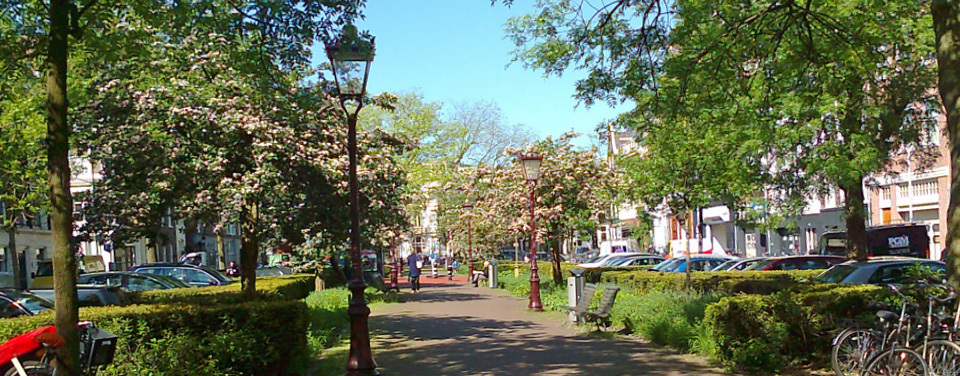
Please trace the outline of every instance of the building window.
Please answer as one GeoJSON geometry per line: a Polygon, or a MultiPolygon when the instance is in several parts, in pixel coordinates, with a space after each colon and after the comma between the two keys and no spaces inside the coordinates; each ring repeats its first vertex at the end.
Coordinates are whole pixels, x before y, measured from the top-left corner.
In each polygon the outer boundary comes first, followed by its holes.
{"type": "Polygon", "coordinates": [[[886,187],[881,187],[879,190],[879,195],[881,200],[889,201],[891,199],[890,190],[890,186],[884,186],[886,187]]]}
{"type": "Polygon", "coordinates": [[[815,249],[818,240],[817,237],[816,228],[806,228],[805,232],[806,250],[805,248],[806,253],[812,253],[815,249]]]}
{"type": "Polygon", "coordinates": [[[909,198],[911,195],[911,188],[913,197],[931,196],[935,196],[939,194],[938,184],[938,180],[929,180],[912,183],[912,189],[909,184],[905,183],[898,184],[898,198],[909,198]]]}
{"type": "Polygon", "coordinates": [[[757,243],[756,234],[749,233],[745,235],[745,249],[747,255],[756,255],[757,247],[757,243]]]}

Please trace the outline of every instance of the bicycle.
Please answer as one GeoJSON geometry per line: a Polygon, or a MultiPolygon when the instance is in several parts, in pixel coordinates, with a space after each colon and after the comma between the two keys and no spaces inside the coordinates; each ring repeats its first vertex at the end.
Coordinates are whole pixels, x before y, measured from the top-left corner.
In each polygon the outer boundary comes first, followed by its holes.
{"type": "MultiPolygon", "coordinates": [[[[45,326],[15,337],[0,346],[0,369],[4,376],[32,376],[53,375],[58,366],[59,353],[66,340],[56,333],[54,326],[45,326]]],[[[85,321],[78,323],[78,330],[80,337],[80,352],[79,365],[83,374],[88,375],[95,375],[100,366],[112,363],[118,336],[100,329],[90,322],[85,321]]]]}

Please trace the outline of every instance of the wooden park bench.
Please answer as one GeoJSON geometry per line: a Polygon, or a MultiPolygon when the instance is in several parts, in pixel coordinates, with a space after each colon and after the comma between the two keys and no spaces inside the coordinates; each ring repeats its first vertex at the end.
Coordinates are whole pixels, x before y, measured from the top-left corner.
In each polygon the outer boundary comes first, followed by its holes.
{"type": "Polygon", "coordinates": [[[583,320],[587,322],[594,322],[597,326],[597,330],[603,330],[610,325],[610,313],[615,300],[620,288],[617,286],[607,286],[605,289],[598,307],[595,311],[587,311],[582,316],[583,320]],[[601,329],[601,323],[603,327],[603,329],[601,329]]]}
{"type": "Polygon", "coordinates": [[[569,306],[563,307],[564,310],[575,313],[577,318],[577,322],[580,323],[584,316],[588,311],[591,304],[597,288],[597,285],[593,284],[585,284],[581,292],[581,295],[576,306],[572,307],[569,306]]]}

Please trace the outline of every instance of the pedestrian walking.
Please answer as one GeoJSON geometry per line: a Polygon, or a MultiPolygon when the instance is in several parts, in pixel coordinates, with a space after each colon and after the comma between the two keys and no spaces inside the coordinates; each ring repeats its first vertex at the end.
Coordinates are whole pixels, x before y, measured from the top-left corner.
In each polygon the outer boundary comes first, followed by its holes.
{"type": "Polygon", "coordinates": [[[226,275],[229,277],[239,277],[240,275],[239,268],[235,262],[236,261],[230,261],[228,266],[226,269],[226,275]]]}
{"type": "Polygon", "coordinates": [[[418,293],[420,289],[420,281],[421,269],[423,266],[423,261],[420,254],[422,252],[418,249],[415,253],[411,253],[407,260],[408,261],[409,277],[411,288],[414,293],[418,293]]]}

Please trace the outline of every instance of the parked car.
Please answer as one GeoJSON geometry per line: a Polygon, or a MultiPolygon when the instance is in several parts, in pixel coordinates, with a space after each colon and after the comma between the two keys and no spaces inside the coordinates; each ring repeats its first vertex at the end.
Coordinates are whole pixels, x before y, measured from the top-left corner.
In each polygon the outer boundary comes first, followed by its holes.
{"type": "Polygon", "coordinates": [[[802,256],[789,256],[769,258],[765,260],[761,261],[743,269],[745,271],[764,271],[787,270],[804,270],[827,269],[834,265],[846,261],[847,257],[836,256],[804,255],[802,256]]]}
{"type": "Polygon", "coordinates": [[[29,292],[12,290],[4,290],[0,292],[0,318],[8,318],[26,315],[35,315],[47,310],[53,309],[54,305],[52,301],[48,300],[29,292]]]}
{"type": "Polygon", "coordinates": [[[751,257],[753,258],[734,259],[727,261],[713,269],[712,271],[741,271],[750,266],[759,262],[763,261],[767,259],[766,257],[751,257]]]}
{"type": "MultiPolygon", "coordinates": [[[[97,306],[120,305],[127,302],[127,297],[125,297],[119,287],[98,285],[87,285],[77,284],[78,299],[81,306],[97,306]]],[[[29,291],[51,302],[55,302],[54,289],[36,289],[29,291]]]]}
{"type": "Polygon", "coordinates": [[[621,252],[619,253],[611,253],[601,256],[596,259],[592,261],[579,264],[576,266],[583,268],[594,268],[602,266],[606,263],[612,259],[624,257],[635,256],[639,256],[644,254],[636,252],[621,252]]]}
{"type": "Polygon", "coordinates": [[[663,257],[652,255],[641,255],[639,256],[631,256],[613,259],[603,266],[615,266],[617,267],[632,266],[655,265],[665,260],[663,257]]]}
{"type": "Polygon", "coordinates": [[[293,270],[288,267],[276,267],[264,266],[262,267],[258,267],[255,272],[257,277],[280,276],[293,274],[293,270]]]}
{"type": "Polygon", "coordinates": [[[178,279],[168,276],[152,274],[132,272],[104,272],[80,275],[77,279],[77,284],[86,284],[102,286],[116,286],[128,291],[137,291],[192,287],[178,279]]]}
{"type": "MultiPolygon", "coordinates": [[[[726,261],[733,259],[733,257],[716,255],[698,255],[690,255],[690,271],[710,271],[726,261]]],[[[678,256],[659,264],[650,270],[668,273],[673,272],[681,273],[687,271],[687,261],[686,256],[678,256]]]]}
{"type": "Polygon", "coordinates": [[[217,270],[204,266],[197,266],[188,264],[168,263],[157,263],[153,264],[145,264],[133,267],[129,271],[134,272],[170,276],[192,286],[200,286],[223,285],[233,283],[234,281],[217,270]]]}
{"type": "Polygon", "coordinates": [[[884,257],[871,259],[866,261],[848,261],[834,266],[815,277],[815,281],[822,282],[852,284],[899,284],[905,282],[904,270],[909,267],[917,265],[927,267],[938,273],[946,273],[946,264],[940,261],[932,260],[919,260],[915,258],[903,257],[884,257]]]}

